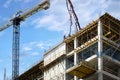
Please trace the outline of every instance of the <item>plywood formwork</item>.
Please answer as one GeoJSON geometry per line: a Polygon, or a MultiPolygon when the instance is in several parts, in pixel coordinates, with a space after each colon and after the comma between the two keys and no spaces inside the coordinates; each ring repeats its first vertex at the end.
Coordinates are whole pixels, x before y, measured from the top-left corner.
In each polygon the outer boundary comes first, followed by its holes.
{"type": "Polygon", "coordinates": [[[83,78],[95,72],[96,70],[92,67],[89,66],[87,62],[81,62],[80,64],[73,67],[67,70],[67,73],[74,76],[74,75],[80,78],[83,78]]]}
{"type": "MultiPolygon", "coordinates": [[[[66,43],[66,47],[68,47],[67,53],[69,53],[74,50],[76,51],[80,51],[83,47],[86,48],[88,47],[86,46],[90,46],[92,43],[97,42],[98,38],[97,29],[98,23],[98,19],[94,21],[88,25],[84,28],[83,28],[78,32],[72,35],[70,35],[72,36],[67,38],[63,41],[66,43]],[[78,43],[77,48],[72,47],[75,45],[73,42],[75,38],[76,37],[78,41],[78,43]]],[[[118,43],[120,43],[120,21],[116,19],[107,13],[106,13],[100,17],[100,20],[102,24],[103,30],[103,38],[102,36],[103,41],[112,45],[113,46],[115,46],[119,49],[120,48],[118,43]]]]}
{"type": "MultiPolygon", "coordinates": [[[[120,31],[119,32],[120,28],[119,25],[120,27],[120,21],[117,19],[116,19],[107,13],[106,13],[100,17],[101,23],[102,23],[104,32],[103,32],[105,37],[106,36],[107,36],[111,34],[112,32],[113,34],[111,36],[112,39],[114,35],[115,36],[114,34],[116,33],[116,37],[118,37],[120,34],[119,35],[120,31]]],[[[70,41],[74,40],[75,37],[78,37],[83,38],[85,35],[87,40],[87,36],[89,41],[89,38],[95,35],[97,35],[97,29],[98,23],[98,19],[89,24],[85,27],[83,28],[78,32],[65,39],[64,42],[67,43],[72,42],[70,41]]],[[[83,41],[84,43],[84,38],[83,41]]],[[[82,41],[81,39],[80,41],[82,41]]]]}

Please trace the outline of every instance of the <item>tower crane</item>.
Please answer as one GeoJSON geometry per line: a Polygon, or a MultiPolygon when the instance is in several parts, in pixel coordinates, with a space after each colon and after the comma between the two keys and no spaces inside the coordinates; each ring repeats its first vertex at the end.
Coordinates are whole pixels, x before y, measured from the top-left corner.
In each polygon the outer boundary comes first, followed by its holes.
{"type": "Polygon", "coordinates": [[[17,12],[14,18],[10,19],[7,23],[1,26],[0,27],[0,32],[12,26],[13,24],[13,37],[12,52],[12,80],[19,80],[17,78],[19,75],[19,51],[20,37],[20,23],[24,21],[29,17],[38,12],[44,9],[45,10],[47,10],[48,9],[50,5],[50,1],[48,0],[46,0],[36,6],[23,13],[22,12],[22,11],[17,12]]]}

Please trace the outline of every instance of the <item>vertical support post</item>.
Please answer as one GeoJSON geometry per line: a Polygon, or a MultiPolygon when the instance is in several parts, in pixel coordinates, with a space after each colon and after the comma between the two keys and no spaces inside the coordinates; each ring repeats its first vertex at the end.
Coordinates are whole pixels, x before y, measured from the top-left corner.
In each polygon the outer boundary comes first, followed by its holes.
{"type": "Polygon", "coordinates": [[[77,37],[75,37],[74,42],[74,49],[78,47],[78,42],[77,37]]]}
{"type": "MultiPolygon", "coordinates": [[[[78,57],[76,51],[74,54],[74,65],[77,65],[78,61],[78,57]]],[[[77,48],[78,44],[77,36],[76,38],[75,36],[74,43],[74,49],[77,48]]],[[[78,79],[75,75],[74,78],[74,80],[77,80],[78,79]]]]}
{"type": "MultiPolygon", "coordinates": [[[[78,60],[76,51],[74,54],[74,65],[77,65],[78,61],[76,60],[78,60]]],[[[74,43],[74,49],[77,48],[78,44],[77,36],[76,38],[75,36],[74,43]]]]}
{"type": "Polygon", "coordinates": [[[15,19],[14,17],[13,24],[13,39],[12,52],[12,80],[18,80],[19,72],[19,44],[20,40],[19,42],[20,38],[20,23],[21,19],[17,17],[15,19]]]}
{"type": "Polygon", "coordinates": [[[120,69],[118,69],[118,77],[120,77],[120,69]]]}
{"type": "Polygon", "coordinates": [[[99,19],[98,26],[98,80],[103,80],[103,72],[102,74],[103,66],[103,55],[102,57],[103,53],[103,44],[102,39],[103,33],[101,21],[99,19]]]}
{"type": "Polygon", "coordinates": [[[66,57],[64,60],[64,80],[66,80],[66,57]]]}
{"type": "MultiPolygon", "coordinates": [[[[74,53],[74,65],[77,65],[78,60],[77,53],[74,53]]],[[[78,79],[77,76],[74,76],[74,80],[77,80],[78,79]]]]}
{"type": "MultiPolygon", "coordinates": [[[[67,76],[66,78],[66,72],[67,66],[66,68],[67,64],[67,60],[65,56],[64,63],[64,80],[66,80],[67,76]]],[[[64,45],[65,50],[65,54],[67,54],[67,44],[65,42],[65,47],[64,45]]]]}

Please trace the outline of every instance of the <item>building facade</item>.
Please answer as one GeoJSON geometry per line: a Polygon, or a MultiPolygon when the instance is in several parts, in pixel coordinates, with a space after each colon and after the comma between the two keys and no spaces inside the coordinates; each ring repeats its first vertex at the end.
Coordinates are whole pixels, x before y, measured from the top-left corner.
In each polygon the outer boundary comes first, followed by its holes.
{"type": "MultiPolygon", "coordinates": [[[[120,80],[120,21],[117,19],[116,19],[107,13],[106,13],[99,18],[86,26],[79,31],[72,35],[64,39],[63,42],[62,42],[52,49],[45,53],[43,61],[43,74],[42,72],[43,78],[41,79],[19,79],[22,80],[120,80]]],[[[28,76],[27,76],[25,77],[30,77],[28,76]]]]}

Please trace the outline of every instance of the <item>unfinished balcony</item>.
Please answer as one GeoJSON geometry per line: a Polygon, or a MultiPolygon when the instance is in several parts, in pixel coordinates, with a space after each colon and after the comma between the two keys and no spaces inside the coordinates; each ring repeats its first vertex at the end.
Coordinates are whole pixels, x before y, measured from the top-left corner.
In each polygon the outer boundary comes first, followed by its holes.
{"type": "MultiPolygon", "coordinates": [[[[86,60],[82,62],[82,61],[78,64],[66,70],[66,73],[72,76],[76,76],[81,79],[81,78],[85,80],[98,80],[98,76],[96,75],[98,75],[97,71],[98,73],[98,65],[97,67],[98,63],[98,60],[97,55],[94,55],[90,57],[86,59],[84,59],[86,60]]],[[[104,80],[119,80],[120,78],[120,63],[119,61],[114,59],[109,56],[104,54],[103,57],[103,76],[104,80]]]]}
{"type": "Polygon", "coordinates": [[[94,73],[96,71],[91,65],[86,62],[81,62],[81,63],[67,70],[66,72],[71,75],[76,76],[80,78],[83,78],[89,75],[94,73]]]}
{"type": "MultiPolygon", "coordinates": [[[[70,66],[68,67],[67,67],[67,71],[66,72],[71,75],[74,76],[76,76],[80,78],[83,78],[89,75],[94,73],[96,70],[95,66],[98,64],[91,65],[91,62],[89,65],[89,60],[93,59],[95,57],[93,57],[96,53],[97,55],[97,43],[93,44],[92,46],[90,46],[83,50],[77,53],[77,65],[74,65],[75,61],[74,63],[74,55],[67,58],[67,66],[70,66]]],[[[97,63],[96,61],[95,63],[97,63]]]]}

